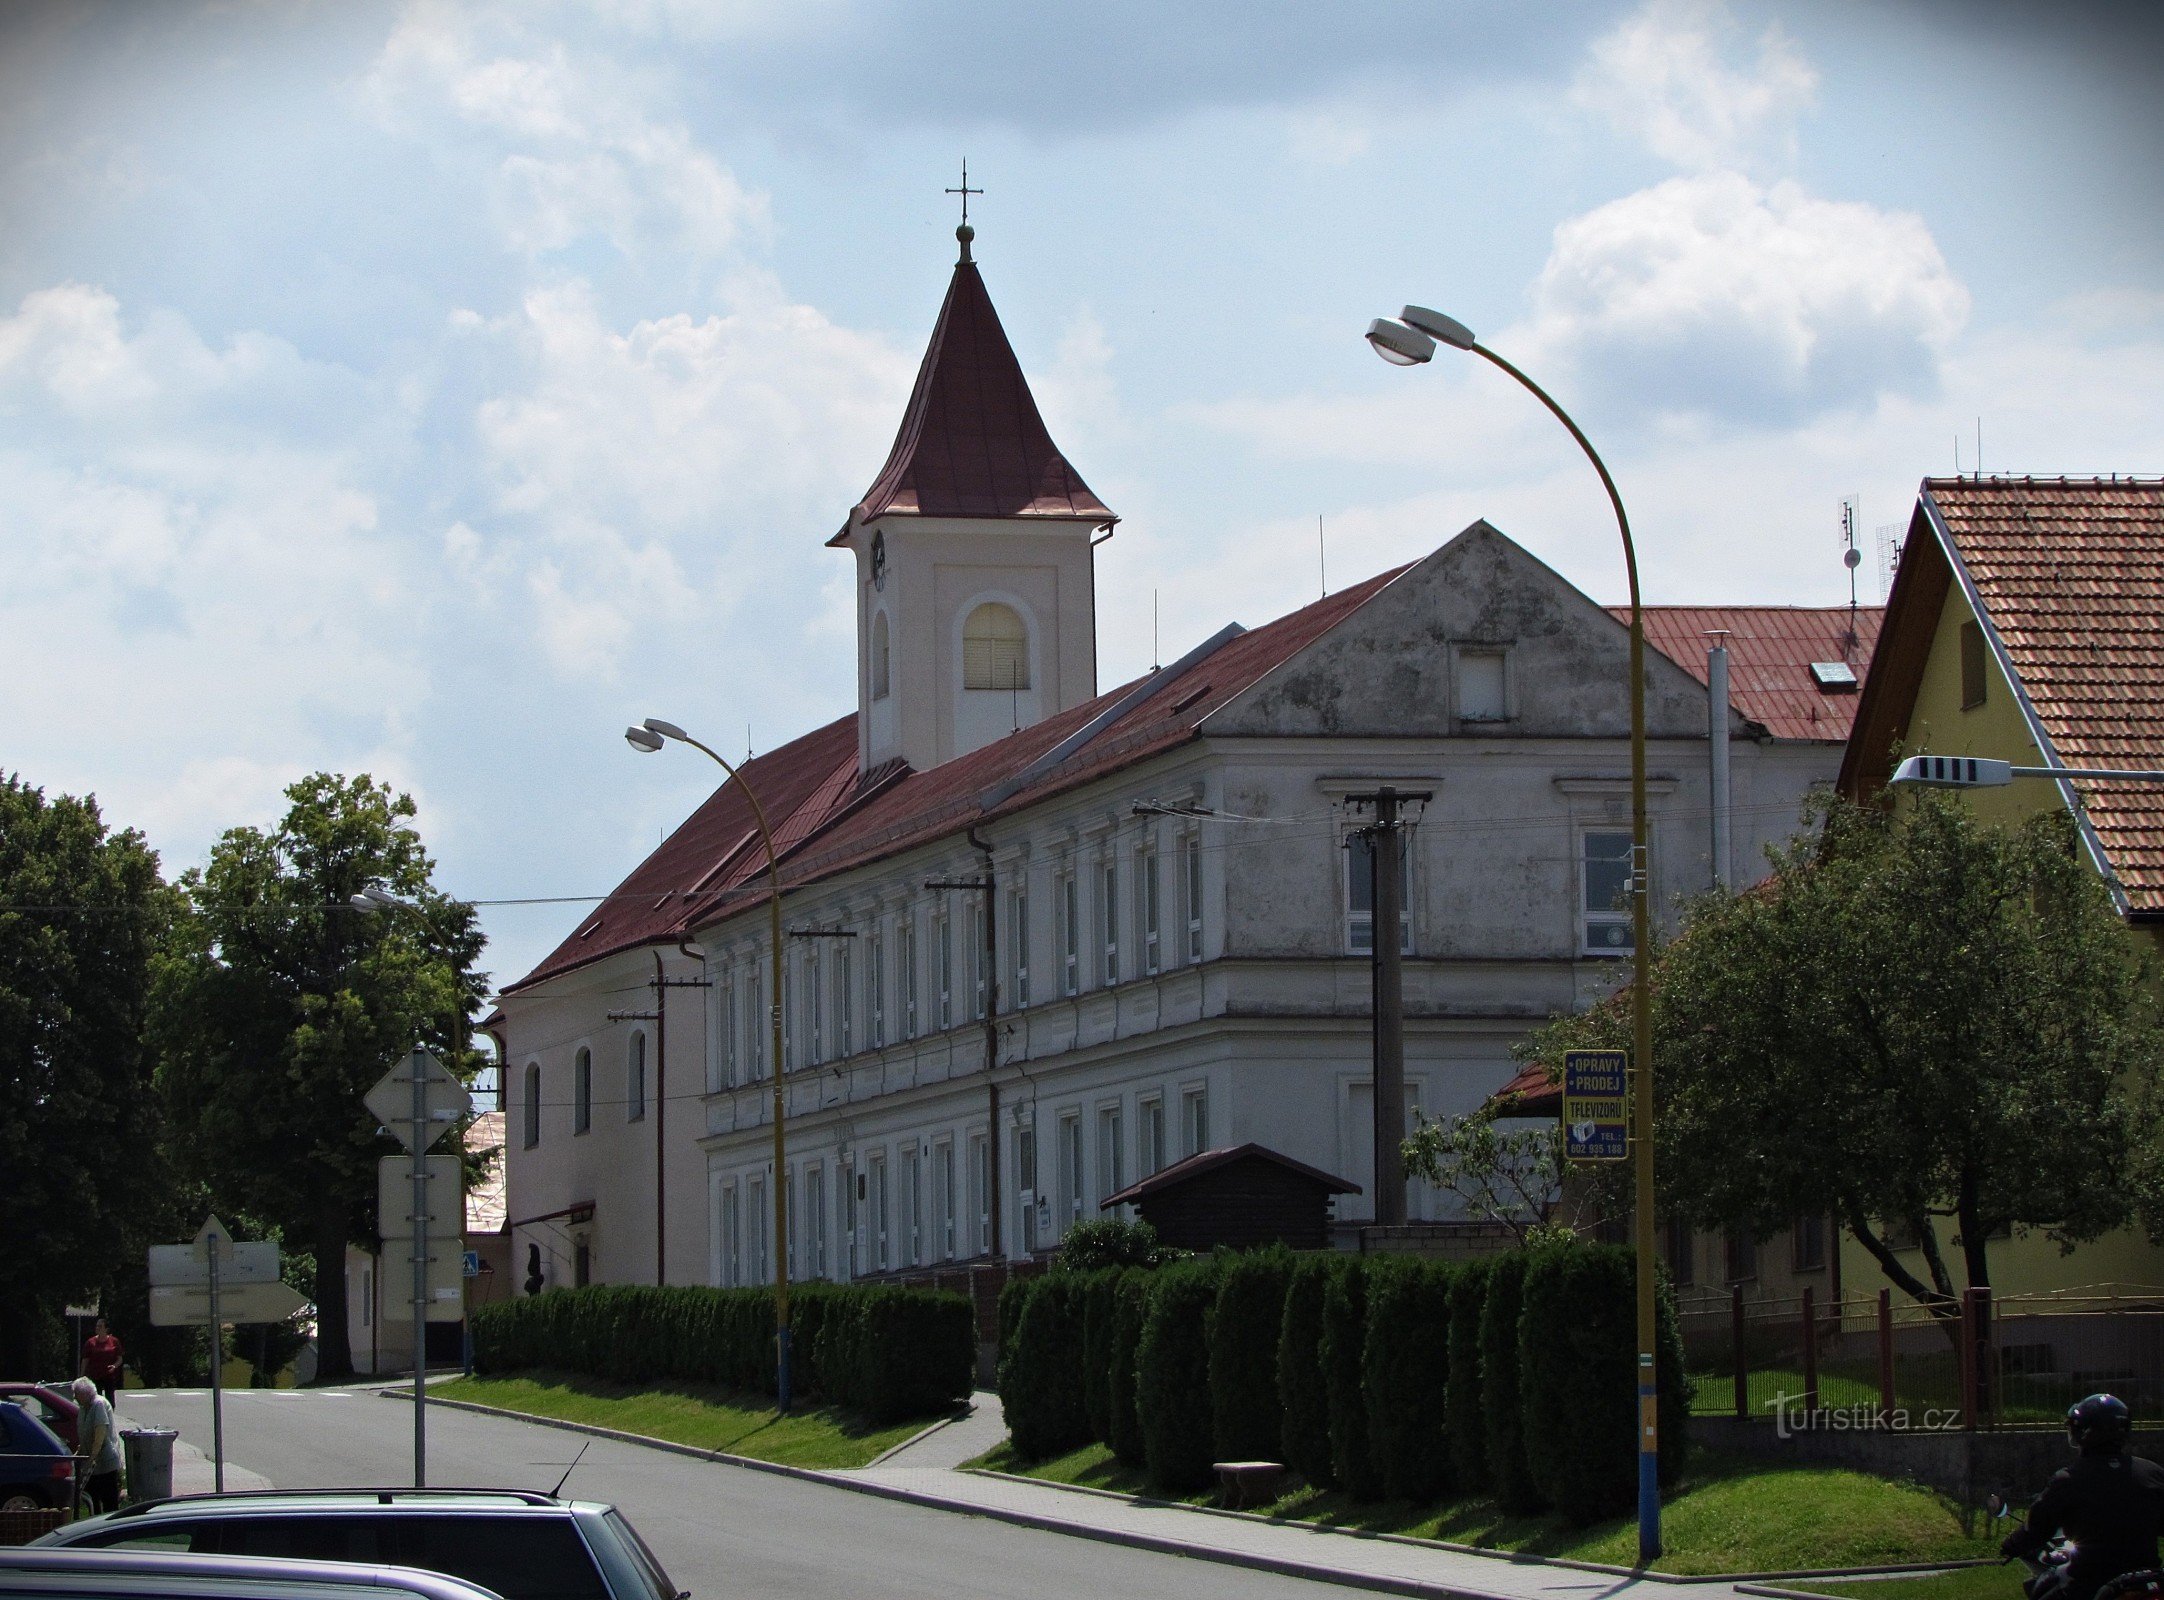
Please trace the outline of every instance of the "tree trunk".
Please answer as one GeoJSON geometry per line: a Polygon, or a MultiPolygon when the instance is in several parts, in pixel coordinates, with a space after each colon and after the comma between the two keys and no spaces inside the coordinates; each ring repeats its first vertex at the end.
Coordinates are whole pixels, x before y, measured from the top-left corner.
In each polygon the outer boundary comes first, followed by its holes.
{"type": "Polygon", "coordinates": [[[316,1266],[315,1300],[317,1316],[317,1383],[338,1381],[354,1376],[348,1329],[345,1251],[350,1233],[348,1208],[337,1200],[327,1200],[317,1214],[314,1235],[316,1266]]]}
{"type": "Polygon", "coordinates": [[[1981,1215],[1977,1180],[1973,1168],[1964,1168],[1956,1211],[1968,1287],[1989,1289],[1990,1285],[1987,1248],[1989,1225],[1981,1215]]]}
{"type": "Polygon", "coordinates": [[[1895,1251],[1873,1231],[1859,1210],[1850,1209],[1846,1217],[1846,1223],[1851,1233],[1876,1260],[1887,1279],[1942,1321],[1950,1319],[1958,1323],[1958,1304],[1949,1294],[1929,1287],[1902,1266],[1895,1251]]]}

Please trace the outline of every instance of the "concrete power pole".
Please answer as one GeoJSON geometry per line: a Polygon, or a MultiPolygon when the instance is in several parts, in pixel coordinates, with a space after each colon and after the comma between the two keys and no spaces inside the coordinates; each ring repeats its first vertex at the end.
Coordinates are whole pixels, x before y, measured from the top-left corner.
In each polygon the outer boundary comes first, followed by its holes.
{"type": "Polygon", "coordinates": [[[1406,1137],[1402,971],[1403,822],[1399,809],[1402,802],[1427,802],[1432,792],[1407,792],[1383,785],[1371,793],[1348,795],[1348,802],[1374,808],[1375,822],[1359,831],[1370,845],[1373,976],[1374,1058],[1373,1070],[1374,1221],[1377,1226],[1401,1226],[1406,1220],[1406,1193],[1402,1146],[1406,1137]]]}

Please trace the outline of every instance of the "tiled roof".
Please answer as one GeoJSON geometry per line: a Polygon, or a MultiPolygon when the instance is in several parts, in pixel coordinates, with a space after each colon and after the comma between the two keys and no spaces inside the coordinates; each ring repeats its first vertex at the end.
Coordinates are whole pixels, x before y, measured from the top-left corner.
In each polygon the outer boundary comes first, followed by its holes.
{"type": "MultiPolygon", "coordinates": [[[[1927,479],[1923,491],[1945,529],[2048,739],[2060,765],[2158,769],[2164,760],[2164,478],[1983,478],[1927,479]]],[[[2164,911],[2164,786],[2082,781],[2079,789],[2096,836],[2135,910],[2164,911]]]]}
{"type": "Polygon", "coordinates": [[[1252,1141],[1242,1145],[1209,1150],[1182,1159],[1101,1200],[1099,1209],[1109,1209],[1117,1205],[1134,1203],[1233,1162],[1251,1158],[1265,1160],[1312,1181],[1332,1194],[1361,1194],[1361,1187],[1252,1141]]]}
{"type": "Polygon", "coordinates": [[[505,1181],[505,1163],[502,1157],[505,1141],[505,1115],[501,1110],[478,1114],[465,1131],[464,1142],[467,1152],[477,1155],[492,1151],[498,1155],[487,1177],[467,1189],[465,1197],[465,1231],[470,1234],[498,1233],[503,1229],[507,1216],[505,1181]]]}
{"type": "Polygon", "coordinates": [[[1113,514],[1090,490],[1052,441],[973,261],[958,262],[889,458],[855,511],[859,521],[895,513],[945,517],[1084,516],[1110,520],[1113,514]]]}
{"type": "MultiPolygon", "coordinates": [[[[1643,608],[1647,641],[1704,684],[1708,676],[1706,654],[1711,630],[1727,630],[1731,706],[1778,738],[1838,742],[1847,740],[1859,700],[1855,689],[1829,693],[1818,686],[1811,673],[1812,663],[1846,662],[1859,685],[1865,677],[1884,615],[1883,607],[1823,608],[1754,606],[1651,606],[1643,608]]],[[[1628,607],[1610,607],[1611,613],[1627,623],[1628,607]]]]}

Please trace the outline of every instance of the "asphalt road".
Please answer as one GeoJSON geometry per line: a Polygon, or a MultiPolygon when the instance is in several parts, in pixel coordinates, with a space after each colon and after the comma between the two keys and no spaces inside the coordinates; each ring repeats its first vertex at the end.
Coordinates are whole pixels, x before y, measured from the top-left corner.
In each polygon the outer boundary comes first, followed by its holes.
{"type": "MultiPolygon", "coordinates": [[[[812,1482],[738,1468],[484,1415],[432,1407],[427,1421],[430,1484],[550,1489],[583,1443],[590,1446],[563,1492],[618,1505],[694,1600],[976,1600],[1057,1600],[1113,1594],[1121,1600],[1318,1600],[1351,1593],[1335,1586],[1052,1533],[882,1499],[812,1482]]],[[[228,1459],[285,1488],[411,1484],[411,1406],[367,1391],[243,1391],[227,1391],[224,1426],[228,1459]]],[[[120,1410],[131,1421],[172,1428],[207,1453],[212,1439],[208,1392],[129,1391],[120,1410]]]]}

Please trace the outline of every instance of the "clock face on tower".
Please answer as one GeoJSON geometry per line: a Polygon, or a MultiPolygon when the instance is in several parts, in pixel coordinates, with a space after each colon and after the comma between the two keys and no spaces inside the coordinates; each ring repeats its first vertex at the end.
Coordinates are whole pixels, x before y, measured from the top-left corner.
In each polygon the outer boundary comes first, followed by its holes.
{"type": "Polygon", "coordinates": [[[887,562],[885,543],[883,530],[875,530],[874,538],[871,545],[870,564],[872,582],[875,590],[883,591],[887,562]]]}

